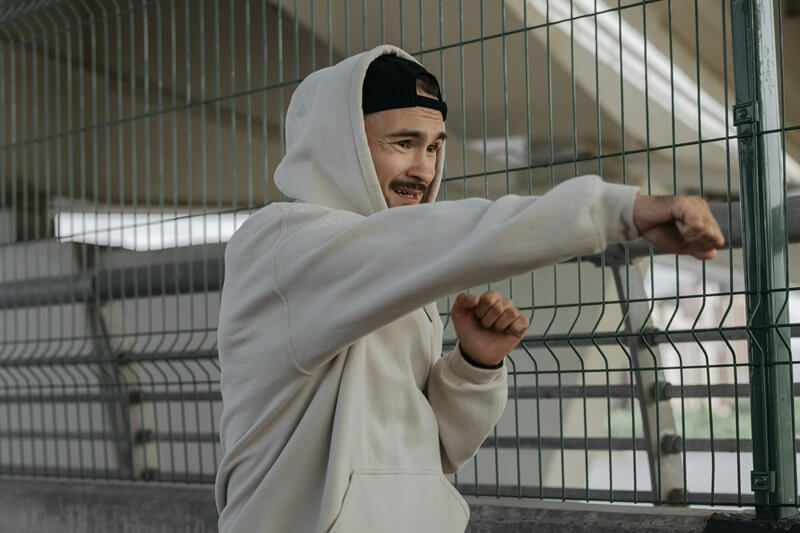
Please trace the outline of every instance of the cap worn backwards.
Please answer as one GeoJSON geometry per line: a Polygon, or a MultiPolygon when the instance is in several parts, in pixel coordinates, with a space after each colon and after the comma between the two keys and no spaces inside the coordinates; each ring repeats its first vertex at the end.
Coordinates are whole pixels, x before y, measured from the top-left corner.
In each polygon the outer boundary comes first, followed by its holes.
{"type": "Polygon", "coordinates": [[[363,85],[362,106],[364,114],[372,113],[391,109],[413,107],[418,106],[427,107],[441,112],[445,121],[447,117],[447,106],[441,97],[436,78],[421,65],[417,63],[395,55],[387,54],[377,58],[372,62],[367,70],[363,85]],[[417,93],[417,81],[420,77],[428,80],[430,85],[436,88],[434,98],[426,97],[417,93]]]}

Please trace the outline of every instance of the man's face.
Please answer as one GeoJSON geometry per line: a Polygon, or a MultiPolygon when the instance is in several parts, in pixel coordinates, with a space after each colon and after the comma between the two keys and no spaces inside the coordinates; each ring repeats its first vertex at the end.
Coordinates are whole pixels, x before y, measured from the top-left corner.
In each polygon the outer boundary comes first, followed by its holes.
{"type": "MultiPolygon", "coordinates": [[[[392,109],[368,114],[364,116],[366,134],[373,162],[384,197],[389,208],[420,203],[425,192],[435,178],[437,156],[443,145],[445,136],[442,113],[437,110],[424,107],[392,109]]],[[[422,95],[432,97],[424,92],[417,91],[422,95]]]]}

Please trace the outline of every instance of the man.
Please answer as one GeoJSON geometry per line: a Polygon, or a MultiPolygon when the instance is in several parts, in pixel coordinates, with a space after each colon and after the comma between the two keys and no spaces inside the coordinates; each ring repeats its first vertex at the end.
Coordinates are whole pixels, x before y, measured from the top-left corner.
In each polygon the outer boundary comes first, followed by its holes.
{"type": "Polygon", "coordinates": [[[723,239],[704,202],[698,198],[637,198],[635,187],[607,184],[594,176],[575,178],[556,187],[540,198],[507,196],[495,201],[471,199],[433,204],[440,184],[444,152],[446,108],[434,78],[402,50],[385,45],[309,75],[294,92],[287,116],[287,153],[275,173],[276,184],[294,203],[272,203],[248,219],[228,244],[219,328],[224,410],[221,427],[224,455],[215,484],[221,532],[463,532],[468,520],[468,506],[442,474],[455,471],[474,454],[503,411],[507,394],[505,358],[528,328],[528,319],[497,293],[457,296],[451,313],[459,342],[453,351],[441,358],[442,325],[434,302],[449,294],[605,248],[607,242],[630,240],[642,234],[663,249],[710,259],[723,239]]]}

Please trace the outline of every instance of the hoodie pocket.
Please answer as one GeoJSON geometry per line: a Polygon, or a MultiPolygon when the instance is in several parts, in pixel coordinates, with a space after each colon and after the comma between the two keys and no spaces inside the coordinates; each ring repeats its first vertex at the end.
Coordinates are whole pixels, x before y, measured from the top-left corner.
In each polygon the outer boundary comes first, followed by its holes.
{"type": "Polygon", "coordinates": [[[329,531],[333,533],[391,533],[395,532],[409,533],[463,533],[468,521],[469,511],[465,501],[439,470],[360,470],[352,473],[340,513],[329,531]]]}

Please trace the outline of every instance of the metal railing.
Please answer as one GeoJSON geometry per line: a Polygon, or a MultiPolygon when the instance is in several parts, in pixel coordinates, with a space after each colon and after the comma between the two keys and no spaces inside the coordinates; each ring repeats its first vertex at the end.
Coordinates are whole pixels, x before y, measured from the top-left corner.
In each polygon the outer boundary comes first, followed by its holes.
{"type": "MultiPolygon", "coordinates": [[[[217,425],[221,407],[215,334],[225,229],[280,195],[269,178],[283,150],[284,111],[292,89],[308,72],[383,41],[406,47],[439,76],[451,107],[443,198],[541,193],[571,175],[597,172],[609,180],[640,184],[644,192],[699,193],[709,199],[728,243],[717,259],[705,263],[663,254],[642,240],[496,284],[531,317],[531,330],[510,357],[508,410],[473,461],[452,480],[463,494],[606,501],[755,506],[762,519],[791,516],[797,504],[795,401],[800,389],[793,372],[792,339],[800,337],[798,267],[792,255],[800,241],[800,196],[795,196],[800,121],[793,75],[798,67],[783,56],[795,37],[781,0],[657,0],[616,2],[571,0],[392,2],[257,0],[238,2],[69,0],[0,6],[0,474],[210,483],[220,455],[217,425]]],[[[446,348],[456,342],[448,318],[449,299],[440,303],[446,348]]]]}

